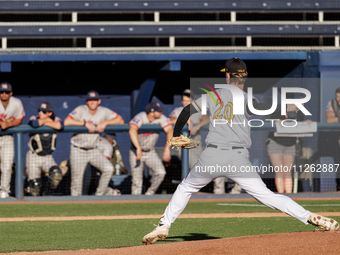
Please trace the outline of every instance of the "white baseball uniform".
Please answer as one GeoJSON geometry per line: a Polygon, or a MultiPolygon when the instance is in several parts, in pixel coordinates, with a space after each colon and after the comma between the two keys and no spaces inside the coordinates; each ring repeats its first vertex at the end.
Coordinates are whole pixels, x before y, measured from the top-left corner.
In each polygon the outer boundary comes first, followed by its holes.
{"type": "MultiPolygon", "coordinates": [[[[165,168],[162,161],[158,156],[154,148],[159,136],[159,133],[139,133],[138,138],[142,151],[142,157],[138,163],[136,160],[136,155],[135,151],[131,149],[129,155],[130,166],[132,178],[132,184],[131,191],[132,195],[140,195],[142,191],[143,177],[143,172],[144,164],[153,171],[154,175],[153,181],[151,185],[147,190],[146,194],[153,195],[157,190],[159,186],[162,182],[166,174],[165,168]]],[[[151,122],[148,120],[146,112],[139,112],[129,123],[130,125],[134,125],[139,128],[144,124],[160,124],[163,129],[168,126],[172,124],[169,119],[162,114],[160,118],[156,119],[151,122]]]]}
{"type": "MultiPolygon", "coordinates": [[[[216,90],[222,101],[222,110],[219,102],[216,106],[211,97],[207,97],[207,107],[210,113],[210,119],[209,132],[206,141],[207,147],[202,153],[197,163],[187,176],[177,188],[160,221],[161,224],[166,224],[170,226],[184,209],[192,194],[211,182],[214,178],[224,176],[233,180],[237,183],[249,194],[261,203],[267,206],[281,211],[296,218],[306,224],[309,216],[311,213],[286,196],[274,193],[267,188],[260,177],[257,172],[245,172],[242,169],[252,168],[249,158],[248,148],[251,146],[250,127],[246,124],[250,117],[246,111],[241,115],[233,115],[233,97],[231,93],[227,88],[216,90]],[[227,119],[229,123],[221,124],[213,126],[213,122],[214,114],[216,118],[227,119]],[[233,168],[228,170],[228,165],[233,168]],[[231,119],[234,124],[231,124],[231,119]]],[[[202,98],[200,98],[192,103],[196,110],[200,111],[202,103],[202,98]]],[[[248,94],[242,91],[244,95],[244,101],[246,102],[248,94]]],[[[214,100],[218,101],[216,95],[214,100]]]]}
{"type": "Polygon", "coordinates": [[[98,147],[99,150],[106,158],[111,159],[113,154],[113,147],[111,143],[106,139],[102,137],[100,137],[98,147]]]}
{"type": "MultiPolygon", "coordinates": [[[[103,195],[107,188],[114,169],[110,161],[98,150],[100,134],[96,133],[77,133],[71,139],[70,159],[71,169],[71,196],[77,196],[82,195],[83,178],[86,165],[89,163],[103,173],[102,174],[95,194],[98,195],[103,195]]],[[[117,113],[105,107],[98,106],[97,111],[94,115],[91,115],[87,105],[81,105],[74,109],[69,115],[72,118],[76,120],[86,121],[95,125],[105,121],[113,119],[117,117],[117,113]]]]}
{"type": "MultiPolygon", "coordinates": [[[[31,142],[35,139],[36,143],[39,143],[40,137],[41,134],[31,134],[30,139],[28,143],[29,150],[26,155],[26,170],[28,177],[28,181],[31,180],[36,179],[41,177],[41,171],[45,172],[43,173],[48,173],[51,167],[56,166],[57,166],[57,164],[54,159],[52,155],[53,154],[42,155],[38,155],[36,151],[33,147],[31,142]]],[[[52,135],[52,137],[51,150],[54,151],[55,149],[56,134],[51,134],[47,133],[46,135],[52,135]]],[[[32,116],[29,121],[33,121],[37,119],[36,116],[32,116]]],[[[61,121],[60,117],[55,117],[55,121],[61,121]]],[[[40,151],[44,149],[39,147],[40,151]]],[[[40,145],[38,146],[41,146],[41,142],[40,145]]]]}
{"type": "MultiPolygon", "coordinates": [[[[0,163],[1,171],[1,191],[8,193],[10,193],[10,185],[14,155],[14,140],[12,134],[0,134],[0,157],[1,165],[0,163]]],[[[14,120],[21,119],[25,118],[25,112],[21,100],[12,96],[9,98],[9,102],[6,107],[0,102],[0,120],[3,121],[10,118],[14,120]]]]}

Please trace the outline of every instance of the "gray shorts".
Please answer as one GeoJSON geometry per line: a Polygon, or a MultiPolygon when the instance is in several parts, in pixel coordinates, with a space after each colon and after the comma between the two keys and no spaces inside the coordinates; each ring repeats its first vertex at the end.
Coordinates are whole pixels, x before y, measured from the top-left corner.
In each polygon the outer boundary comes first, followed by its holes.
{"type": "Polygon", "coordinates": [[[269,137],[266,141],[267,148],[268,154],[269,155],[273,154],[277,154],[281,153],[285,155],[291,155],[295,156],[295,145],[289,146],[284,146],[278,143],[272,139],[270,138],[269,137]]]}

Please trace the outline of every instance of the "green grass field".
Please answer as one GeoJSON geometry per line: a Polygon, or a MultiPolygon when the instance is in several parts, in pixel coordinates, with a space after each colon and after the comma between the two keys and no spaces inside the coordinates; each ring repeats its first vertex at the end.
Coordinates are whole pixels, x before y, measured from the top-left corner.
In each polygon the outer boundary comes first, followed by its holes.
{"type": "MultiPolygon", "coordinates": [[[[0,222],[0,252],[38,251],[57,250],[68,250],[112,248],[142,245],[141,240],[143,236],[154,228],[154,224],[158,223],[158,219],[140,219],[136,220],[90,220],[66,221],[0,222]]],[[[165,243],[194,240],[202,240],[251,235],[303,231],[309,231],[315,228],[310,225],[305,225],[293,218],[275,217],[271,218],[246,218],[202,219],[179,219],[172,225],[169,237],[163,241],[157,243],[165,243]]],[[[0,205],[0,217],[55,216],[118,215],[141,214],[162,214],[167,204],[161,203],[151,203],[147,204],[76,204],[0,205]]],[[[277,212],[256,202],[242,202],[226,203],[207,202],[203,203],[189,203],[184,213],[263,212],[277,212]]],[[[329,212],[340,211],[340,201],[302,201],[298,202],[308,210],[329,212]]],[[[340,216],[333,219],[340,220],[340,216]]]]}
{"type": "MultiPolygon", "coordinates": [[[[12,204],[0,205],[0,217],[26,217],[49,216],[82,216],[105,215],[127,215],[150,214],[162,215],[168,203],[141,203],[131,204],[128,203],[124,204],[12,204]]],[[[232,213],[255,212],[277,212],[277,211],[262,205],[257,202],[225,202],[221,203],[213,202],[190,202],[182,213],[232,213]]],[[[340,211],[340,200],[333,201],[296,201],[308,210],[316,212],[324,211],[329,212],[340,211]]]]}

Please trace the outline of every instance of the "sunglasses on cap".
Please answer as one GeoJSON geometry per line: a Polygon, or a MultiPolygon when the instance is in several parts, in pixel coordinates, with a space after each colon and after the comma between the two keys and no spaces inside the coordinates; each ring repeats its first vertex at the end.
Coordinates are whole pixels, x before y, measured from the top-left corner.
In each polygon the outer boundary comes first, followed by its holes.
{"type": "Polygon", "coordinates": [[[0,91],[0,94],[4,93],[8,95],[9,94],[12,92],[6,91],[0,91]]]}

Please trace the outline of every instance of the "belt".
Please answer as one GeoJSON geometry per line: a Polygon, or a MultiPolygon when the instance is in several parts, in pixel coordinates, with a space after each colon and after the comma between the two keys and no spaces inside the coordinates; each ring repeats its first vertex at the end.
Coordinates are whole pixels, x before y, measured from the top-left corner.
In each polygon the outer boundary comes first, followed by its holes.
{"type": "Polygon", "coordinates": [[[10,134],[6,133],[7,134],[0,134],[0,137],[5,136],[12,136],[14,134],[10,134]]]}
{"type": "Polygon", "coordinates": [[[88,148],[80,147],[73,145],[75,148],[78,148],[86,151],[91,150],[96,148],[98,147],[88,148]]]}
{"type": "Polygon", "coordinates": [[[142,149],[142,152],[150,152],[152,150],[150,149],[142,149]]]}
{"type": "Polygon", "coordinates": [[[245,147],[239,147],[235,146],[227,147],[226,145],[226,147],[214,145],[212,144],[208,144],[207,147],[218,149],[225,150],[234,150],[241,149],[245,149],[245,147]]]}

